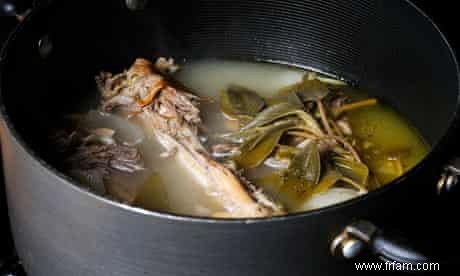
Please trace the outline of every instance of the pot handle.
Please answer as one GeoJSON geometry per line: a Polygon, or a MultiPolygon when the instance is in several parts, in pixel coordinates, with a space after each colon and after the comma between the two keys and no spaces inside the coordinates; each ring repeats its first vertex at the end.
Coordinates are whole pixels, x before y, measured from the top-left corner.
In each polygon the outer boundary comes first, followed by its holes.
{"type": "MultiPolygon", "coordinates": [[[[407,242],[399,237],[391,236],[382,229],[379,228],[371,222],[364,220],[358,220],[346,226],[341,233],[334,238],[330,246],[330,250],[333,255],[348,260],[355,259],[363,253],[368,252],[385,262],[411,272],[424,271],[419,269],[425,264],[432,265],[438,265],[438,270],[440,263],[446,264],[451,263],[447,260],[439,260],[418,251],[407,242]]],[[[437,184],[437,191],[440,196],[446,197],[457,197],[459,192],[460,164],[460,158],[455,158],[446,166],[437,184]]]]}
{"type": "Polygon", "coordinates": [[[350,224],[335,238],[331,244],[330,250],[333,255],[347,259],[353,259],[357,257],[367,250],[377,257],[382,261],[389,262],[410,264],[415,267],[417,264],[424,263],[431,261],[431,258],[419,252],[413,248],[405,241],[389,236],[382,230],[369,221],[359,220],[350,224]]]}

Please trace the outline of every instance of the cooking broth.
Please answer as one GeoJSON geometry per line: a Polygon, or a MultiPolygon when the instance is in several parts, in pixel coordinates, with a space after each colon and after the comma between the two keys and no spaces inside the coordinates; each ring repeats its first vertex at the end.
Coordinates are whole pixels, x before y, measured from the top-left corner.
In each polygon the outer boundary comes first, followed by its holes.
{"type": "MultiPolygon", "coordinates": [[[[324,190],[313,192],[306,197],[297,195],[295,191],[285,188],[284,178],[279,174],[280,168],[269,164],[267,160],[256,166],[250,165],[243,173],[244,177],[264,189],[270,197],[281,203],[290,212],[305,211],[322,207],[349,199],[388,183],[407,171],[420,161],[429,152],[429,146],[415,128],[390,107],[371,99],[364,93],[350,88],[339,82],[318,76],[297,68],[273,64],[220,60],[201,60],[186,63],[173,77],[203,99],[200,103],[200,115],[203,121],[200,135],[206,148],[211,152],[216,144],[223,143],[222,134],[238,132],[242,126],[240,121],[232,120],[222,112],[222,93],[234,84],[254,92],[266,101],[265,108],[269,105],[276,105],[277,97],[311,76],[324,82],[331,91],[344,89],[348,98],[357,100],[364,99],[364,107],[356,108],[350,105],[352,109],[343,111],[346,115],[346,122],[337,120],[338,133],[350,131],[353,135],[349,146],[354,147],[369,170],[366,175],[369,179],[365,190],[353,187],[355,181],[350,180],[352,185],[340,181],[324,190]]],[[[166,152],[155,136],[142,130],[142,124],[136,116],[127,119],[119,114],[109,114],[93,110],[84,116],[83,125],[88,128],[109,128],[115,130],[115,138],[136,147],[142,155],[144,169],[129,174],[119,173],[112,173],[105,182],[106,193],[117,200],[146,209],[189,215],[206,216],[232,216],[217,199],[221,195],[209,191],[199,184],[199,179],[178,160],[178,155],[170,151],[166,152]]],[[[293,150],[297,151],[309,146],[302,145],[293,150]]],[[[87,178],[78,178],[91,186],[87,178]]],[[[287,138],[279,139],[279,144],[287,138]]],[[[240,165],[247,161],[242,162],[236,158],[240,165]]],[[[276,149],[280,150],[282,146],[278,145],[276,149]]],[[[326,167],[321,160],[322,168],[326,167]]],[[[334,177],[333,172],[329,177],[334,177]]]]}

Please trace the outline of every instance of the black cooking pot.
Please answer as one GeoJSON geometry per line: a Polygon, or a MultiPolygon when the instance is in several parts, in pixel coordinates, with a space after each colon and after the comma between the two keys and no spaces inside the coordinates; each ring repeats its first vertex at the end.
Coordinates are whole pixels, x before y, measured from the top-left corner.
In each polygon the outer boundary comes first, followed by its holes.
{"type": "Polygon", "coordinates": [[[429,223],[422,220],[433,213],[432,204],[437,204],[436,182],[442,191],[455,185],[457,171],[454,163],[445,170],[458,120],[459,86],[459,69],[452,49],[433,22],[409,1],[358,0],[354,1],[321,0],[249,1],[161,1],[132,0],[122,1],[45,1],[35,6],[11,36],[0,57],[1,120],[0,131],[9,215],[16,249],[29,275],[346,275],[359,274],[354,265],[333,256],[331,250],[345,258],[352,258],[369,249],[383,259],[417,263],[429,261],[428,257],[388,238],[375,225],[399,225],[420,237],[430,232],[437,218],[432,216],[429,223]],[[417,166],[391,184],[351,201],[315,211],[281,217],[261,219],[220,220],[153,212],[123,205],[95,195],[53,168],[47,161],[46,133],[62,115],[73,110],[94,91],[94,77],[100,70],[121,71],[137,57],[153,58],[158,56],[172,56],[181,61],[210,57],[264,61],[313,68],[354,81],[401,112],[420,130],[433,147],[431,153],[417,166]]]}

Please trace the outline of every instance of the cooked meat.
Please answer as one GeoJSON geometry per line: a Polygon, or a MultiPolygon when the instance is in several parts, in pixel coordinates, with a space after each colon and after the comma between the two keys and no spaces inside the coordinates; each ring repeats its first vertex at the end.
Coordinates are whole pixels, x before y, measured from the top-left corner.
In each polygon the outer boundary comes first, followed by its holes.
{"type": "Polygon", "coordinates": [[[195,95],[185,91],[177,85],[174,86],[154,68],[150,62],[144,59],[137,59],[128,71],[115,75],[108,73],[101,73],[97,80],[98,85],[101,90],[103,100],[101,107],[104,111],[112,111],[119,109],[129,112],[129,116],[138,116],[146,132],[156,136],[159,141],[168,151],[175,150],[184,167],[194,174],[200,184],[205,188],[208,193],[215,195],[225,209],[234,217],[260,217],[283,213],[282,207],[267,198],[261,191],[242,179],[229,169],[211,158],[210,154],[201,143],[198,134],[198,130],[201,123],[200,112],[198,105],[199,98],[195,95]]]}
{"type": "Polygon", "coordinates": [[[176,65],[174,59],[170,57],[170,58],[167,59],[163,57],[159,57],[161,58],[158,58],[155,64],[155,68],[164,74],[172,74],[179,70],[179,66],[176,65]]]}
{"type": "Polygon", "coordinates": [[[57,147],[58,151],[62,156],[63,163],[61,165],[63,170],[67,172],[72,176],[82,180],[97,192],[102,194],[106,194],[105,180],[112,172],[131,173],[144,169],[143,160],[140,153],[137,148],[119,143],[114,137],[114,130],[103,128],[88,130],[76,128],[78,129],[70,131],[62,130],[55,135],[53,141],[57,147]]]}

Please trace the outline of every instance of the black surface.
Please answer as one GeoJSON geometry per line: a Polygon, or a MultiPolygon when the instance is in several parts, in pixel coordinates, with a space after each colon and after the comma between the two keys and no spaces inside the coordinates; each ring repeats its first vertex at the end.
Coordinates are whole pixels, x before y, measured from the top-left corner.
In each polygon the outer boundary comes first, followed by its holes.
{"type": "MultiPolygon", "coordinates": [[[[454,24],[456,15],[454,14],[455,10],[454,3],[445,2],[445,3],[434,5],[433,1],[427,2],[429,1],[413,1],[416,3],[431,16],[433,17],[440,27],[440,28],[446,32],[447,36],[453,45],[459,46],[459,37],[456,33],[456,25],[454,24]]],[[[11,240],[8,236],[9,231],[7,225],[4,199],[3,194],[3,188],[0,197],[0,208],[2,209],[1,216],[1,225],[6,227],[1,227],[2,234],[0,238],[5,236],[5,240],[0,240],[1,247],[0,250],[2,256],[11,255],[12,250],[11,247],[11,240]],[[2,245],[6,244],[6,246],[2,245]]],[[[6,30],[14,26],[14,20],[2,18],[0,18],[0,34],[3,36],[6,30]]],[[[439,229],[439,233],[443,233],[445,229],[439,229]]]]}
{"type": "MultiPolygon", "coordinates": [[[[1,268],[5,262],[10,262],[12,258],[13,252],[13,245],[10,232],[8,220],[6,202],[3,183],[3,173],[4,172],[0,171],[0,233],[0,276],[1,274],[1,268]]],[[[13,29],[16,24],[16,20],[14,18],[6,17],[0,17],[0,46],[6,38],[9,32],[13,29]]],[[[1,168],[1,162],[0,164],[0,170],[1,168]]]]}

